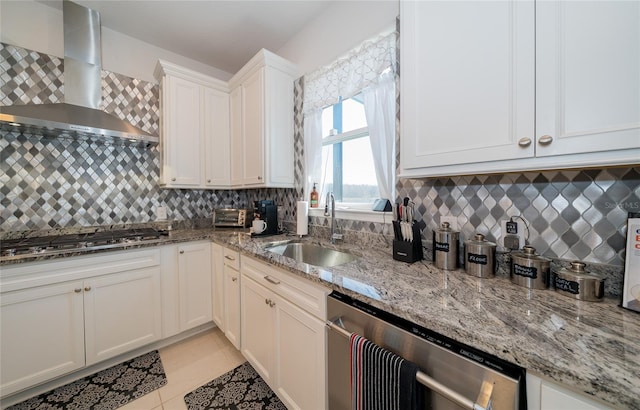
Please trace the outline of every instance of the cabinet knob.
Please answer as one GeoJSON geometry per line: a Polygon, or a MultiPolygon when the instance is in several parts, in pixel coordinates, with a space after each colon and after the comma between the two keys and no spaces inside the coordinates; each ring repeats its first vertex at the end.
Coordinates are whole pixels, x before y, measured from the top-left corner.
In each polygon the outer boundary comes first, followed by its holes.
{"type": "Polygon", "coordinates": [[[172,180],[170,181],[175,182],[176,180],[176,178],[174,177],[170,179],[172,180]]]}
{"type": "Polygon", "coordinates": [[[208,178],[207,183],[211,183],[211,179],[209,179],[208,178]]]}
{"type": "Polygon", "coordinates": [[[552,143],[553,139],[553,137],[549,135],[543,135],[543,136],[539,138],[538,143],[543,146],[546,146],[552,143]]]}
{"type": "Polygon", "coordinates": [[[238,278],[237,277],[233,277],[232,280],[234,282],[236,282],[238,278]]]}
{"type": "Polygon", "coordinates": [[[184,254],[184,250],[180,250],[179,252],[180,254],[184,254]]]}
{"type": "Polygon", "coordinates": [[[520,147],[525,148],[530,146],[532,141],[531,142],[531,138],[527,137],[522,137],[524,138],[519,139],[518,144],[520,147]]]}
{"type": "Polygon", "coordinates": [[[85,291],[87,292],[91,290],[91,286],[87,286],[84,288],[84,292],[85,291]]]}
{"type": "Polygon", "coordinates": [[[261,176],[258,176],[257,179],[260,180],[262,179],[261,176]]]}
{"type": "Polygon", "coordinates": [[[265,299],[265,304],[269,305],[267,304],[269,304],[269,300],[267,299],[265,299]]]}
{"type": "Polygon", "coordinates": [[[274,302],[270,300],[269,302],[269,306],[272,307],[276,306],[275,305],[275,302],[274,302]]]}
{"type": "Polygon", "coordinates": [[[74,291],[75,293],[79,293],[83,290],[80,288],[75,288],[74,291]]]}
{"type": "Polygon", "coordinates": [[[235,258],[228,255],[225,255],[225,258],[232,261],[235,261],[235,258]]]}

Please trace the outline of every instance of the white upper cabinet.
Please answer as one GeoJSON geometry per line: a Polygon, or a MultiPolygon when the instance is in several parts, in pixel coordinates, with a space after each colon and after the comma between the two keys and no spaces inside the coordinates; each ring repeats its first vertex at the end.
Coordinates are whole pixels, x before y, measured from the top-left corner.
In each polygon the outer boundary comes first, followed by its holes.
{"type": "Polygon", "coordinates": [[[449,2],[401,2],[401,165],[401,175],[407,177],[432,176],[638,163],[640,156],[640,23],[638,2],[567,2],[500,1],[449,2]]]}
{"type": "MultiPolygon", "coordinates": [[[[536,149],[536,156],[563,155],[604,151],[627,150],[640,147],[640,2],[634,1],[541,1],[536,4],[536,19],[539,29],[536,33],[536,122],[538,142],[536,149]],[[552,137],[542,140],[543,136],[552,137]],[[552,142],[544,144],[547,139],[552,142]]],[[[635,150],[635,155],[630,158],[632,162],[640,162],[640,157],[635,150]]],[[[618,154],[624,159],[624,153],[602,156],[614,160],[618,154]]]]}
{"type": "Polygon", "coordinates": [[[161,161],[160,186],[168,188],[198,188],[202,189],[229,188],[230,183],[229,134],[229,96],[227,83],[159,59],[155,74],[161,85],[161,141],[160,145],[161,161]]]}
{"type": "Polygon", "coordinates": [[[233,187],[294,187],[294,140],[293,119],[294,101],[293,84],[296,73],[296,67],[288,61],[268,51],[263,49],[242,68],[229,82],[231,90],[231,183],[233,187]]]}
{"type": "Polygon", "coordinates": [[[401,2],[401,116],[401,161],[403,168],[410,169],[476,162],[532,157],[534,153],[534,145],[518,144],[519,140],[534,137],[534,10],[532,2],[401,2]]]}

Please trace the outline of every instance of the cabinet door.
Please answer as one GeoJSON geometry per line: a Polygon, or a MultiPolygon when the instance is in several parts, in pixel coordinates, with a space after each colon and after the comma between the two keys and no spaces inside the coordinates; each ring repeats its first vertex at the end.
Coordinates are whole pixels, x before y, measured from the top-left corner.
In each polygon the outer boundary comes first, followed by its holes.
{"type": "Polygon", "coordinates": [[[401,167],[406,170],[421,168],[532,157],[534,153],[534,1],[522,1],[412,2],[400,2],[401,27],[401,167]]]}
{"type": "Polygon", "coordinates": [[[230,184],[230,147],[229,124],[229,97],[228,93],[205,87],[204,86],[202,96],[203,135],[202,133],[205,154],[204,159],[205,185],[208,187],[214,187],[227,188],[230,184]]]}
{"type": "Polygon", "coordinates": [[[265,123],[266,134],[265,139],[265,183],[270,187],[294,187],[294,181],[294,88],[294,84],[291,75],[272,67],[265,67],[265,115],[267,119],[265,123]]]}
{"type": "Polygon", "coordinates": [[[201,179],[201,164],[200,157],[202,149],[201,143],[200,98],[200,86],[192,82],[172,76],[167,76],[164,83],[169,88],[164,95],[166,108],[162,114],[166,116],[164,123],[166,128],[163,132],[161,149],[165,160],[163,166],[162,183],[174,187],[191,187],[200,185],[201,179]]]}
{"type": "Polygon", "coordinates": [[[237,349],[241,349],[241,331],[240,292],[240,276],[239,272],[224,264],[224,280],[225,306],[224,311],[225,335],[228,339],[237,349]]]}
{"type": "Polygon", "coordinates": [[[223,250],[222,246],[212,243],[212,274],[213,274],[212,291],[213,298],[212,315],[213,320],[223,333],[225,331],[224,320],[224,273],[223,250]]]}
{"type": "Polygon", "coordinates": [[[85,315],[86,364],[90,365],[132,350],[160,339],[161,335],[160,267],[151,267],[143,269],[108,275],[85,281],[83,286],[85,315]]]}
{"type": "Polygon", "coordinates": [[[268,384],[273,385],[275,366],[274,358],[275,354],[274,344],[275,332],[275,296],[272,292],[245,276],[242,280],[242,353],[268,384]]]}
{"type": "Polygon", "coordinates": [[[230,148],[231,154],[230,158],[231,164],[231,186],[242,186],[243,182],[244,154],[243,132],[242,95],[242,86],[239,86],[230,92],[230,148]]]}
{"type": "Polygon", "coordinates": [[[212,320],[212,283],[211,250],[210,243],[200,243],[186,244],[178,247],[179,284],[180,292],[180,331],[184,331],[208,322],[212,320]]]}
{"type": "MultiPolygon", "coordinates": [[[[640,148],[640,56],[640,3],[636,1],[543,1],[536,4],[536,112],[537,156],[560,155],[640,148]]],[[[637,163],[638,155],[637,150],[634,158],[637,163]]]]}
{"type": "Polygon", "coordinates": [[[82,283],[78,281],[1,294],[0,302],[0,334],[1,338],[0,349],[1,356],[0,367],[0,397],[83,367],[85,363],[83,304],[82,283]]]}
{"type": "Polygon", "coordinates": [[[323,322],[282,298],[278,298],[276,302],[276,352],[278,375],[277,385],[278,395],[289,409],[326,409],[326,377],[325,362],[326,358],[325,327],[323,322]]]}
{"type": "Polygon", "coordinates": [[[264,93],[264,67],[246,79],[242,85],[242,110],[243,132],[244,162],[243,160],[243,184],[248,186],[253,185],[264,185],[264,128],[265,124],[264,117],[265,108],[264,93]]]}

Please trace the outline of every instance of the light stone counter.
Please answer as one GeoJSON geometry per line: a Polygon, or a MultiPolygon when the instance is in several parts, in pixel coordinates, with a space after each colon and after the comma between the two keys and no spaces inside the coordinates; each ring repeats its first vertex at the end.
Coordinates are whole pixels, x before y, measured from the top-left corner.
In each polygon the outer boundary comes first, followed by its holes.
{"type": "MultiPolygon", "coordinates": [[[[383,243],[362,247],[343,245],[337,247],[361,256],[356,261],[323,270],[264,250],[265,243],[294,239],[283,235],[254,238],[245,233],[207,229],[173,231],[170,236],[148,246],[206,239],[240,251],[244,254],[273,264],[297,275],[318,283],[459,341],[526,368],[529,372],[552,380],[618,408],[640,409],[640,314],[620,308],[618,299],[606,299],[601,302],[579,302],[549,290],[529,290],[511,283],[507,275],[481,280],[468,275],[462,270],[448,272],[436,268],[428,261],[417,262],[411,265],[392,260],[390,248],[383,243]]],[[[0,264],[17,263],[70,256],[74,254],[29,258],[0,264]]],[[[306,241],[317,242],[310,237],[306,241]]]]}

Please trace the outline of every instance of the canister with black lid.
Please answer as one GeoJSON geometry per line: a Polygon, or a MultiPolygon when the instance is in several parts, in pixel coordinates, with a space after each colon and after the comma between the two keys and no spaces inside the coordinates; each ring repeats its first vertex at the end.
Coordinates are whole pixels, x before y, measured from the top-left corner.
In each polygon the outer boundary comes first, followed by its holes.
{"type": "Polygon", "coordinates": [[[535,248],[531,246],[524,246],[521,252],[514,252],[511,256],[511,281],[516,284],[522,286],[532,289],[544,289],[548,288],[550,281],[550,259],[535,254],[535,248]]]}
{"type": "Polygon", "coordinates": [[[433,254],[435,266],[441,269],[448,270],[455,270],[458,266],[458,261],[459,247],[458,243],[459,239],[459,232],[451,229],[449,222],[443,222],[440,229],[433,232],[433,254]]]}
{"type": "Polygon", "coordinates": [[[465,264],[465,271],[472,275],[483,278],[491,277],[495,276],[495,271],[497,267],[495,258],[496,248],[496,244],[486,240],[483,234],[477,233],[474,238],[465,242],[464,258],[465,264]]]}
{"type": "Polygon", "coordinates": [[[587,264],[579,261],[572,261],[569,268],[561,268],[554,271],[553,280],[554,286],[556,291],[564,295],[575,299],[587,301],[601,301],[604,296],[604,288],[605,276],[589,272],[585,269],[587,264]]]}

